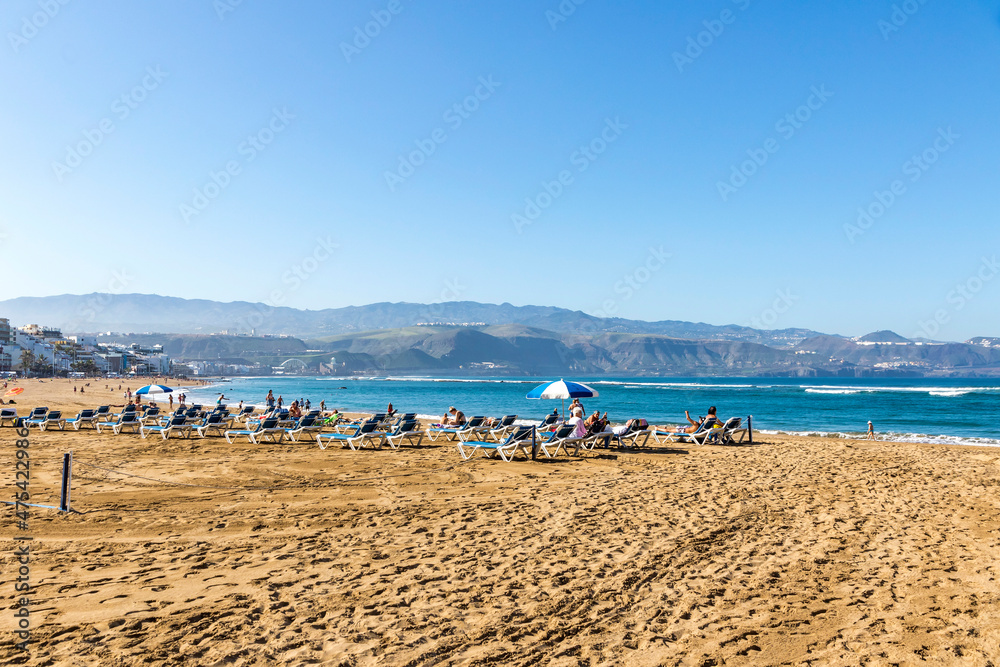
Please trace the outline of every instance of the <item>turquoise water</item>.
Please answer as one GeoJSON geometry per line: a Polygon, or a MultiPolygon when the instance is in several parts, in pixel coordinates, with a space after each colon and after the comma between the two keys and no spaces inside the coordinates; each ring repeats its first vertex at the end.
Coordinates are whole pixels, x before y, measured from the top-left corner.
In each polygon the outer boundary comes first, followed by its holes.
{"type": "MultiPolygon", "coordinates": [[[[705,414],[710,405],[717,406],[720,418],[753,415],[755,431],[850,435],[865,432],[869,418],[882,438],[907,441],[1000,446],[1000,379],[991,379],[693,378],[572,378],[566,378],[587,383],[599,391],[600,397],[582,400],[587,410],[607,411],[612,421],[622,422],[631,417],[643,417],[655,425],[684,423],[685,408],[695,417],[705,414]]],[[[329,409],[363,412],[383,411],[390,401],[398,411],[417,412],[427,418],[440,417],[451,404],[470,415],[518,414],[521,419],[540,419],[561,401],[527,400],[525,394],[540,382],[558,378],[464,378],[441,379],[401,377],[344,378],[314,377],[240,378],[190,390],[188,399],[213,404],[221,390],[231,404],[242,401],[262,405],[269,389],[284,397],[286,405],[299,398],[308,398],[316,408],[323,399],[329,409]]]]}

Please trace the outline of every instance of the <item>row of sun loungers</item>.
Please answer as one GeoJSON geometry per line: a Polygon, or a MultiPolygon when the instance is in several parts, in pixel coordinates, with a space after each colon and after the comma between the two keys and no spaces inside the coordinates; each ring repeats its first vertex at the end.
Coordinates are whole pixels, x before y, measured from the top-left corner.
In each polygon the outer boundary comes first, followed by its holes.
{"type": "MultiPolygon", "coordinates": [[[[114,434],[137,433],[142,439],[158,435],[164,440],[174,437],[190,438],[195,434],[201,438],[211,435],[224,437],[231,444],[245,437],[249,443],[314,442],[323,450],[336,443],[351,450],[391,448],[398,449],[403,445],[420,446],[425,437],[430,441],[454,442],[464,461],[479,455],[509,461],[519,454],[529,457],[534,453],[551,459],[562,454],[576,456],[600,448],[635,449],[645,447],[652,437],[657,443],[718,444],[739,444],[748,430],[739,417],[691,433],[640,427],[625,433],[602,432],[574,438],[574,425],[556,425],[552,414],[537,428],[516,424],[517,415],[508,415],[490,422],[477,415],[460,427],[431,427],[422,431],[414,413],[391,416],[377,413],[362,423],[329,423],[316,410],[296,420],[282,413],[253,417],[252,407],[232,415],[222,406],[209,413],[201,412],[199,406],[178,410],[167,418],[159,416],[159,407],[153,406],[140,413],[133,408],[112,414],[107,406],[82,411],[75,418],[63,418],[60,411],[50,411],[45,407],[36,408],[21,422],[26,426],[36,426],[41,430],[52,428],[63,430],[70,424],[76,431],[88,426],[100,433],[110,429],[114,434]],[[232,428],[237,419],[243,419],[245,428],[232,428]]],[[[0,426],[17,421],[16,410],[4,408],[0,413],[0,426]]]]}

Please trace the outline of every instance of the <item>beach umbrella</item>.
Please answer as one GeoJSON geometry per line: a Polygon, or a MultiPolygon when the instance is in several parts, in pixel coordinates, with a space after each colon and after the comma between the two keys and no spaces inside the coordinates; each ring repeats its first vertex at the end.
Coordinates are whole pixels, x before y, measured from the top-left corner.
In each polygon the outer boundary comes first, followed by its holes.
{"type": "Polygon", "coordinates": [[[585,398],[598,397],[599,393],[594,389],[584,384],[570,381],[566,381],[562,380],[544,383],[533,389],[527,394],[526,398],[531,399],[562,399],[563,401],[568,398],[585,398]]]}
{"type": "Polygon", "coordinates": [[[20,394],[24,391],[24,387],[15,387],[8,390],[5,394],[5,396],[15,396],[20,394]]]}
{"type": "Polygon", "coordinates": [[[144,395],[165,394],[173,392],[173,389],[163,385],[148,385],[142,387],[133,393],[136,395],[144,395]]]}

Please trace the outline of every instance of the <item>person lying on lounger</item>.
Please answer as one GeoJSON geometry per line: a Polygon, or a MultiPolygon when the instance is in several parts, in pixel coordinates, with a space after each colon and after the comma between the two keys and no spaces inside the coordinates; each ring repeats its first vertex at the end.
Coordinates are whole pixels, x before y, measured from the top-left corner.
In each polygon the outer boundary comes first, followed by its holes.
{"type": "Polygon", "coordinates": [[[711,406],[708,410],[708,416],[697,422],[690,417],[689,411],[685,411],[685,416],[691,425],[682,430],[687,433],[695,433],[702,429],[707,429],[717,425],[722,425],[722,423],[716,416],[716,406],[711,406]]]}

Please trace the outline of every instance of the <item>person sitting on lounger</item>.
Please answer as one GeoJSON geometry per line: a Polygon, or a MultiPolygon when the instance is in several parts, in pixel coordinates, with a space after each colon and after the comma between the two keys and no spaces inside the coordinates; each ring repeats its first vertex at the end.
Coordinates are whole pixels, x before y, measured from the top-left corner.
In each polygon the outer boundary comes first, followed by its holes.
{"type": "Polygon", "coordinates": [[[289,417],[294,419],[298,419],[302,416],[302,412],[300,407],[298,401],[293,401],[288,411],[289,417]]]}
{"type": "Polygon", "coordinates": [[[685,416],[691,425],[682,430],[687,433],[694,433],[700,430],[711,428],[717,425],[722,425],[722,423],[716,416],[716,406],[711,406],[708,410],[708,416],[697,422],[690,417],[689,411],[685,411],[685,416]]]}
{"type": "Polygon", "coordinates": [[[466,420],[464,413],[458,410],[452,405],[444,416],[441,423],[446,426],[461,426],[465,424],[466,420]]]}
{"type": "Polygon", "coordinates": [[[584,421],[587,429],[587,435],[591,435],[604,432],[608,424],[607,413],[605,412],[602,418],[598,411],[596,411],[584,421]]]}
{"type": "Polygon", "coordinates": [[[588,429],[585,421],[582,416],[582,409],[578,407],[573,411],[573,415],[566,423],[574,426],[574,430],[570,436],[574,438],[581,438],[586,436],[588,432],[588,429]]]}

